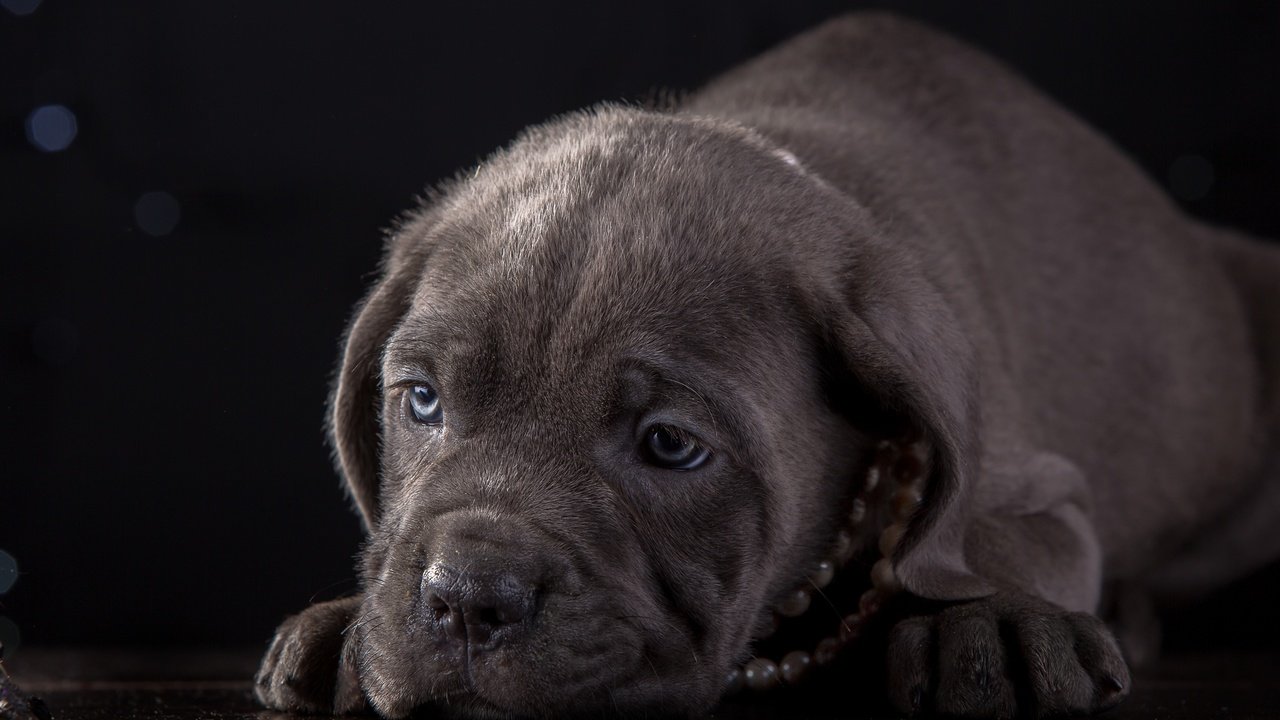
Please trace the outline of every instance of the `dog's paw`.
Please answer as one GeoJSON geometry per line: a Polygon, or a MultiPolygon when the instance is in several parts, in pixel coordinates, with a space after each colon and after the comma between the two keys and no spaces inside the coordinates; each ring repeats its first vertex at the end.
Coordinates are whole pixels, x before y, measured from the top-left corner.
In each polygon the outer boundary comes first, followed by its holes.
{"type": "Polygon", "coordinates": [[[285,620],[278,629],[255,678],[255,696],[265,707],[284,711],[343,714],[364,711],[367,706],[359,686],[354,646],[344,633],[358,611],[361,598],[355,597],[316,604],[285,620]]]}
{"type": "Polygon", "coordinates": [[[890,632],[887,661],[890,698],[899,711],[913,715],[927,712],[958,717],[987,718],[1035,717],[1091,714],[1114,707],[1128,695],[1130,684],[1129,670],[1111,633],[1099,619],[1090,614],[1070,612],[1029,596],[1003,594],[951,606],[934,614],[903,619],[890,632]]]}

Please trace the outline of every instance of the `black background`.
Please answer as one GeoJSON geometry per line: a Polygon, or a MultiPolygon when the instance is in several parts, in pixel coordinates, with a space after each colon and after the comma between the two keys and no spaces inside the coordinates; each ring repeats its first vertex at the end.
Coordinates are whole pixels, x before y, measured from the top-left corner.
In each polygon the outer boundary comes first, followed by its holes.
{"type": "MultiPolygon", "coordinates": [[[[322,443],[323,406],[341,332],[376,263],[381,229],[427,185],[470,165],[530,123],[601,100],[646,99],[657,88],[692,89],[718,72],[831,15],[864,2],[447,3],[271,2],[134,3],[46,0],[29,16],[0,12],[0,548],[18,559],[23,574],[0,603],[0,614],[31,643],[264,643],[283,614],[354,588],[352,559],[361,538],[322,443]],[[26,138],[28,114],[46,104],[63,104],[77,116],[78,136],[63,152],[41,153],[26,138]],[[153,190],[170,194],[181,210],[175,230],[156,237],[140,230],[134,204],[153,190]]],[[[1280,2],[957,2],[941,0],[894,5],[994,52],[1115,140],[1194,215],[1280,238],[1280,2]]],[[[1277,582],[1253,581],[1251,596],[1275,602],[1277,582]]]]}

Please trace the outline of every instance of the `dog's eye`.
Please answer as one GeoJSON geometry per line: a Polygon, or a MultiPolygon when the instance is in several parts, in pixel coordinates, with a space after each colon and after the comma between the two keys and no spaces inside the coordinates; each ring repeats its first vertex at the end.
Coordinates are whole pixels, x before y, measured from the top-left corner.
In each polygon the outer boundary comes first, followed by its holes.
{"type": "Polygon", "coordinates": [[[410,388],[409,399],[410,408],[416,421],[425,424],[440,424],[444,418],[439,397],[434,388],[428,385],[415,385],[410,388]]]}
{"type": "Polygon", "coordinates": [[[654,425],[648,429],[645,437],[644,446],[645,455],[652,464],[671,470],[692,470],[704,464],[711,454],[708,450],[704,447],[690,434],[682,429],[666,425],[654,425]]]}

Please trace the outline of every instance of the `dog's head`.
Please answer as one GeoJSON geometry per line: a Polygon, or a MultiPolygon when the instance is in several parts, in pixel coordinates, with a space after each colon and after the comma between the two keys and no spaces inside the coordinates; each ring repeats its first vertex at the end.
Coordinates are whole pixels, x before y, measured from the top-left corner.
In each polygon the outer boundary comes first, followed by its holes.
{"type": "Polygon", "coordinates": [[[935,447],[925,506],[899,550],[900,575],[914,591],[968,580],[947,536],[963,476],[967,386],[963,347],[927,278],[866,211],[749,130],[715,120],[604,108],[539,127],[425,203],[390,238],[382,276],[350,328],[333,404],[332,433],[343,473],[371,534],[363,556],[366,602],[356,624],[363,687],[377,710],[392,717],[429,702],[500,713],[543,716],[597,708],[695,710],[716,701],[727,671],[742,661],[771,604],[806,575],[830,546],[871,439],[882,430],[917,429],[935,447]]]}

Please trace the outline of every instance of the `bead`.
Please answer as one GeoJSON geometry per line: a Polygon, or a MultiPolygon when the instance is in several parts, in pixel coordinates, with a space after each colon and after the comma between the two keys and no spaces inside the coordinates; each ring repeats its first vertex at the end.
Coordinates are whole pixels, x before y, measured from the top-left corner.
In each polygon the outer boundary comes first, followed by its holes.
{"type": "Polygon", "coordinates": [[[751,689],[758,691],[771,689],[777,685],[779,681],[778,666],[772,661],[765,658],[755,658],[746,664],[743,669],[745,685],[751,689]]]}
{"type": "Polygon", "coordinates": [[[901,488],[892,497],[890,503],[891,514],[895,520],[906,521],[910,519],[919,503],[921,498],[920,493],[912,488],[901,488]]]}
{"type": "Polygon", "coordinates": [[[900,541],[905,531],[905,526],[898,523],[894,523],[885,528],[880,537],[879,544],[879,550],[884,557],[891,557],[893,553],[900,541]]]}
{"type": "Polygon", "coordinates": [[[846,643],[860,636],[865,620],[859,613],[854,613],[844,617],[839,630],[838,638],[842,643],[846,643]]]}
{"type": "Polygon", "coordinates": [[[873,464],[868,470],[864,484],[864,493],[869,494],[873,492],[880,483],[882,472],[881,466],[873,464]]]}
{"type": "Polygon", "coordinates": [[[778,613],[785,617],[797,617],[805,613],[809,607],[811,598],[809,591],[803,588],[801,588],[792,592],[782,600],[777,607],[778,613]]]}
{"type": "Polygon", "coordinates": [[[835,637],[827,637],[820,641],[815,648],[812,658],[817,665],[827,665],[834,661],[840,649],[840,643],[835,637]]]}
{"type": "Polygon", "coordinates": [[[896,462],[894,466],[893,477],[901,485],[911,484],[924,475],[924,465],[922,461],[918,456],[911,454],[903,454],[896,462]]]}
{"type": "Polygon", "coordinates": [[[834,576],[835,572],[835,565],[829,560],[824,560],[819,562],[814,571],[809,577],[814,586],[820,589],[825,587],[830,583],[834,576]]]}
{"type": "Polygon", "coordinates": [[[900,451],[897,446],[887,441],[882,441],[877,447],[874,464],[882,468],[885,473],[891,470],[900,451]]]}
{"type": "Polygon", "coordinates": [[[864,618],[868,618],[876,613],[880,608],[884,599],[883,595],[876,589],[872,588],[863,593],[859,600],[859,612],[864,618]]]}
{"type": "Polygon", "coordinates": [[[723,694],[728,695],[732,695],[741,691],[745,685],[744,673],[741,668],[736,668],[727,672],[724,684],[723,694]]]}
{"type": "Polygon", "coordinates": [[[871,571],[871,579],[874,587],[879,590],[884,594],[892,594],[901,588],[893,568],[892,561],[888,558],[882,558],[876,562],[871,571]]]}
{"type": "Polygon", "coordinates": [[[867,503],[861,498],[857,498],[853,500],[849,516],[850,524],[855,525],[862,523],[866,516],[867,510],[867,503]]]}
{"type": "Polygon", "coordinates": [[[812,662],[810,653],[802,651],[792,651],[783,657],[779,664],[779,672],[783,681],[790,685],[798,684],[807,672],[812,662]]]}
{"type": "Polygon", "coordinates": [[[833,559],[837,565],[842,565],[848,561],[852,556],[854,548],[852,535],[847,530],[841,530],[837,533],[835,546],[832,555],[833,559]]]}

